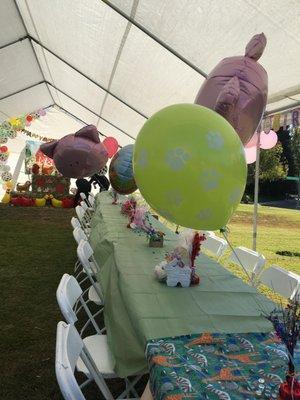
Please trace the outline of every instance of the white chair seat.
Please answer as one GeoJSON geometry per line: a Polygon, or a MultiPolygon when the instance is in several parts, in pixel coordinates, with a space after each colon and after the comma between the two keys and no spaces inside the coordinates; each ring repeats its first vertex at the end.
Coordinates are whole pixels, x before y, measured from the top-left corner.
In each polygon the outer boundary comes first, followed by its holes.
{"type": "MultiPolygon", "coordinates": [[[[89,300],[93,302],[98,305],[103,305],[103,303],[101,299],[97,293],[94,287],[95,286],[91,286],[88,292],[88,296],[89,300]]],[[[100,290],[101,290],[99,285],[98,285],[100,290]]]]}
{"type": "MultiPolygon", "coordinates": [[[[107,335],[93,335],[82,339],[87,349],[98,369],[100,373],[104,375],[105,378],[110,377],[116,377],[114,370],[115,365],[115,361],[111,352],[108,346],[107,339],[107,335]]],[[[86,366],[80,358],[79,358],[76,365],[78,371],[83,373],[89,377],[89,372],[86,366]]]]}
{"type": "Polygon", "coordinates": [[[214,234],[206,234],[206,239],[201,245],[202,250],[205,252],[207,251],[208,253],[212,254],[219,259],[224,253],[226,250],[228,246],[227,241],[221,238],[220,238],[214,234]]]}

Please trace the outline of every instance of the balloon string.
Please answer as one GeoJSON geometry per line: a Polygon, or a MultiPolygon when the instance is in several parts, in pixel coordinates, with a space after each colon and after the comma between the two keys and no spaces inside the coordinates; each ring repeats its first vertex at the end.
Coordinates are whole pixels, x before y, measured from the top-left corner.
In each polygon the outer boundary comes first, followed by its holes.
{"type": "MultiPolygon", "coordinates": [[[[244,266],[237,254],[233,246],[229,240],[227,234],[226,229],[220,229],[220,231],[228,244],[230,248],[234,254],[239,263],[243,270],[246,275],[251,283],[254,284],[254,282],[252,278],[244,266]]],[[[264,316],[268,315],[269,313],[264,310],[263,304],[256,298],[254,298],[255,301],[261,311],[264,316]]]]}

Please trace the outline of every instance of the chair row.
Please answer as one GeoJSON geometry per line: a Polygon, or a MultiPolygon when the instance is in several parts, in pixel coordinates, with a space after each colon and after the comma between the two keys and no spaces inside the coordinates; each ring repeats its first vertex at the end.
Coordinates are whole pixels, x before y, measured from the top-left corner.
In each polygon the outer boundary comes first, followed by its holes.
{"type": "MultiPolygon", "coordinates": [[[[115,372],[115,363],[114,358],[108,346],[105,325],[98,322],[99,316],[103,313],[104,297],[98,279],[100,270],[100,266],[95,259],[93,252],[88,240],[91,217],[94,211],[94,200],[89,197],[82,196],[83,201],[76,208],[77,218],[73,217],[71,221],[74,238],[77,244],[77,253],[78,259],[75,264],[74,275],[64,274],[59,284],[56,295],[58,304],[65,321],[58,323],[57,330],[55,367],[58,384],[65,399],[84,400],[83,389],[93,380],[106,400],[113,400],[114,397],[107,384],[107,380],[118,378],[115,372]],[[80,384],[76,377],[78,373],[84,374],[85,380],[80,384]]],[[[142,375],[124,379],[124,390],[117,396],[118,400],[132,397],[139,398],[134,386],[140,379],[142,375]]]]}
{"type": "MultiPolygon", "coordinates": [[[[233,249],[233,250],[227,261],[237,265],[243,268],[249,277],[251,283],[255,286],[259,285],[260,283],[268,287],[276,293],[288,299],[294,299],[299,296],[300,290],[300,276],[292,272],[286,270],[276,265],[272,265],[265,269],[266,258],[262,254],[242,246],[233,249]]],[[[202,231],[206,234],[206,239],[201,246],[204,251],[214,256],[219,260],[228,248],[228,244],[226,240],[215,235],[215,233],[211,231],[202,231]]]]}

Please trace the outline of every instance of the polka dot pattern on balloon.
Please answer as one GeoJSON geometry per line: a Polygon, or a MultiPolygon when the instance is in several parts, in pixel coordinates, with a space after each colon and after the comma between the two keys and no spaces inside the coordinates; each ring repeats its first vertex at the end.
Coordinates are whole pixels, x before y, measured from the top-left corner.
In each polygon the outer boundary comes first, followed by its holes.
{"type": "Polygon", "coordinates": [[[190,104],[180,104],[165,108],[152,116],[143,126],[136,140],[133,159],[134,175],[138,188],[145,199],[154,210],[173,223],[194,229],[212,230],[219,229],[225,226],[241,199],[245,188],[247,169],[242,142],[230,124],[221,116],[213,111],[201,106],[190,104]]]}

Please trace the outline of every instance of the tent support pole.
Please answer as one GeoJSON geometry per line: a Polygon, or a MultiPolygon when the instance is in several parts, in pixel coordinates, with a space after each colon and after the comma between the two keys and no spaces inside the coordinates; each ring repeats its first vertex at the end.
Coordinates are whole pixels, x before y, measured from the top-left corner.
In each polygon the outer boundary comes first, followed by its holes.
{"type": "Polygon", "coordinates": [[[117,129],[124,134],[134,140],[136,139],[130,135],[122,129],[112,123],[108,120],[102,117],[100,117],[100,115],[96,113],[92,110],[84,105],[80,102],[62,90],[58,88],[49,82],[46,81],[46,84],[52,87],[56,90],[61,93],[68,98],[88,111],[93,114],[97,117],[101,119],[113,127],[117,129]]]}
{"type": "Polygon", "coordinates": [[[21,89],[17,91],[4,96],[0,98],[0,101],[10,97],[18,94],[24,91],[28,90],[44,83],[46,82],[44,81],[40,81],[40,82],[33,84],[27,87],[21,89]]]}
{"type": "Polygon", "coordinates": [[[253,237],[252,248],[255,252],[256,251],[257,245],[257,233],[258,213],[258,204],[259,184],[259,178],[260,158],[260,133],[259,131],[256,147],[256,154],[255,171],[255,175],[254,196],[254,202],[253,223],[253,237]]]}
{"type": "Polygon", "coordinates": [[[80,75],[89,81],[93,83],[93,84],[109,94],[114,98],[116,99],[129,108],[146,119],[148,119],[148,116],[147,116],[137,109],[129,104],[118,96],[114,94],[101,85],[71,64],[51,50],[36,39],[30,36],[29,35],[30,41],[34,42],[51,54],[59,60],[68,66],[73,70],[77,72],[80,75]]]}
{"type": "MultiPolygon", "coordinates": [[[[35,50],[33,46],[32,41],[29,39],[31,38],[30,36],[20,9],[16,0],[14,0],[14,3],[18,14],[20,18],[30,44],[31,48],[38,66],[44,81],[45,81],[45,76],[35,50]]],[[[51,98],[53,102],[54,104],[55,102],[55,101],[48,87],[47,88],[47,89],[51,98]]]]}
{"type": "Polygon", "coordinates": [[[13,188],[11,189],[14,189],[17,183],[21,169],[23,163],[25,159],[25,152],[26,146],[24,146],[24,147],[20,153],[18,159],[18,160],[15,167],[12,179],[13,183],[13,188]]]}

